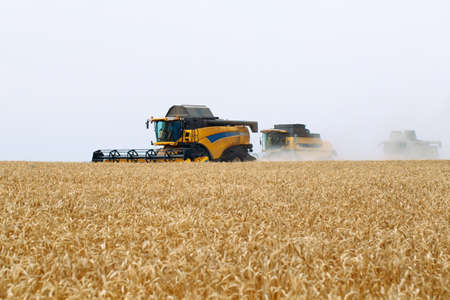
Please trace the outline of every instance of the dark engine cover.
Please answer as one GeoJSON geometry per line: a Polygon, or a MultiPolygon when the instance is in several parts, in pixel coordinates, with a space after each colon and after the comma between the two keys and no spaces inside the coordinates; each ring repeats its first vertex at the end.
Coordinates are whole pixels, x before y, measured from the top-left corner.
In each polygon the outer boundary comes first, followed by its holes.
{"type": "Polygon", "coordinates": [[[284,130],[287,131],[289,136],[307,137],[314,138],[320,138],[320,134],[312,133],[308,130],[304,124],[276,124],[275,126],[274,124],[274,129],[284,130]]]}

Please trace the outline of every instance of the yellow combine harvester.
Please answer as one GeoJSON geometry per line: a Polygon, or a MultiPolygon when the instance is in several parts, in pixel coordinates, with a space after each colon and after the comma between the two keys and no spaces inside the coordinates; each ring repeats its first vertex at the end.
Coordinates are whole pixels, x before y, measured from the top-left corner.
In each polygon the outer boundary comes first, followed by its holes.
{"type": "Polygon", "coordinates": [[[263,130],[262,143],[263,159],[272,160],[329,160],[334,159],[337,154],[330,143],[322,140],[319,134],[310,133],[304,124],[279,124],[274,126],[274,129],[263,130]]]}
{"type": "Polygon", "coordinates": [[[147,128],[154,124],[156,139],[155,145],[161,147],[153,149],[116,149],[98,150],[93,153],[92,162],[140,162],[201,161],[251,161],[256,159],[248,153],[252,151],[248,127],[254,132],[258,132],[258,122],[244,121],[224,120],[214,116],[208,107],[201,105],[176,105],[171,107],[164,118],[152,118],[147,121],[147,128]]]}

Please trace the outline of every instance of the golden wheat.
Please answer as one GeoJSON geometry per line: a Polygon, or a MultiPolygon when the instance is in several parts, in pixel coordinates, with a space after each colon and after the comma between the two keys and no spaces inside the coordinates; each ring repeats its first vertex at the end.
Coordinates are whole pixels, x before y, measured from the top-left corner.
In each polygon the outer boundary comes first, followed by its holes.
{"type": "Polygon", "coordinates": [[[91,298],[236,298],[328,298],[450,298],[450,253],[449,248],[450,226],[450,161],[422,162],[333,162],[161,164],[26,163],[0,162],[0,298],[91,298]]]}

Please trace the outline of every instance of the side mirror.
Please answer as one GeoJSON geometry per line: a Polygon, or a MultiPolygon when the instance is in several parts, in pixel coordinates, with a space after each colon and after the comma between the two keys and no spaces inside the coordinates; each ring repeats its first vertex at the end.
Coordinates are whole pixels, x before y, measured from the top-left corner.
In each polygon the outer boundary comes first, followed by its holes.
{"type": "Polygon", "coordinates": [[[147,119],[146,124],[146,128],[149,129],[150,120],[147,119]]]}
{"type": "Polygon", "coordinates": [[[151,141],[151,145],[154,145],[154,143],[155,142],[151,141]]]}

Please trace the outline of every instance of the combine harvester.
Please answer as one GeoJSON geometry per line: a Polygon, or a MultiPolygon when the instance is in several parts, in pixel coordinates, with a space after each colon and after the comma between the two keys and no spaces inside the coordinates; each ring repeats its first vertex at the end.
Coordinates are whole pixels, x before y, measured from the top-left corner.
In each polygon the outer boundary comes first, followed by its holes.
{"type": "Polygon", "coordinates": [[[152,149],[108,149],[98,150],[93,153],[92,162],[159,162],[192,161],[196,162],[207,161],[221,161],[225,162],[244,161],[252,161],[256,159],[248,153],[253,151],[250,142],[250,135],[247,126],[254,132],[258,132],[258,123],[253,121],[244,121],[224,120],[214,116],[208,107],[201,105],[176,105],[171,107],[164,118],[152,118],[146,121],[147,129],[154,123],[156,139],[155,145],[160,147],[152,149]]]}
{"type": "Polygon", "coordinates": [[[263,160],[288,160],[331,160],[335,158],[337,154],[330,143],[322,140],[319,134],[312,133],[306,128],[304,124],[279,124],[274,126],[274,129],[261,130],[263,131],[262,142],[263,160]]]}
{"type": "Polygon", "coordinates": [[[382,142],[384,149],[384,154],[386,159],[401,159],[399,160],[408,159],[435,159],[439,158],[438,147],[442,147],[442,143],[439,141],[423,141],[418,139],[414,130],[406,130],[404,131],[392,131],[390,135],[390,139],[386,141],[382,142]]]}

